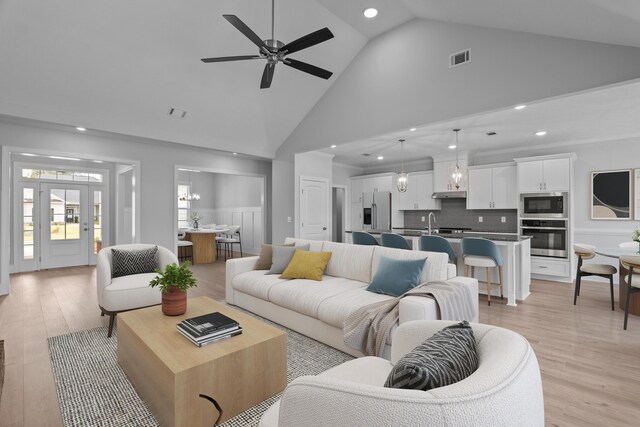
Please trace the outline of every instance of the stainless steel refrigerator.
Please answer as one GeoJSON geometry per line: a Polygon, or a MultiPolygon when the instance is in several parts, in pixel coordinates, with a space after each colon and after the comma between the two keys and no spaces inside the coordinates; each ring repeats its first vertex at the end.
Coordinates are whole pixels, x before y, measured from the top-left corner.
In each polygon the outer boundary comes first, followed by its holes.
{"type": "Polygon", "coordinates": [[[365,192],[362,199],[363,207],[363,230],[387,231],[391,231],[391,192],[365,192]]]}

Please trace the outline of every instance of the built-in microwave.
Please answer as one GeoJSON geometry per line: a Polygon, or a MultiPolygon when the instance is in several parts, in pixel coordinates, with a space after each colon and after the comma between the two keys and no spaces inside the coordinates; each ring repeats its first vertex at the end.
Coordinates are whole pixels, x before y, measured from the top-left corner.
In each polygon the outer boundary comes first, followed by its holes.
{"type": "Polygon", "coordinates": [[[565,192],[554,192],[552,193],[541,193],[521,194],[520,205],[520,216],[524,218],[568,218],[568,194],[565,192]]]}

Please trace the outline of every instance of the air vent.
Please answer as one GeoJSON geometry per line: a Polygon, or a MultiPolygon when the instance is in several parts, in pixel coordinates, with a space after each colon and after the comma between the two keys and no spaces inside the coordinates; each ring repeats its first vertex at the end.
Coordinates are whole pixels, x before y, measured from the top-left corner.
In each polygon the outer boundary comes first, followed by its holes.
{"type": "Polygon", "coordinates": [[[363,152],[362,156],[368,157],[372,155],[369,153],[364,153],[363,152]]]}
{"type": "Polygon", "coordinates": [[[487,132],[486,135],[489,136],[494,136],[498,134],[495,132],[487,132]]]}
{"type": "Polygon", "coordinates": [[[179,118],[183,118],[186,116],[187,112],[187,111],[182,110],[175,108],[170,108],[168,115],[174,117],[179,118]]]}
{"type": "Polygon", "coordinates": [[[453,67],[461,65],[465,63],[470,62],[470,49],[469,49],[456,53],[454,53],[450,55],[450,68],[453,67]]]}

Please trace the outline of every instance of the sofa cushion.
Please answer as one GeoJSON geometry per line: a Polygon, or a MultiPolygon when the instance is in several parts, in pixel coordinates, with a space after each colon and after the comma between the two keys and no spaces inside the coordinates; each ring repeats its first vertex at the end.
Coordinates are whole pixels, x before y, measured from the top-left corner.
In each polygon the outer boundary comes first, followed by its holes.
{"type": "Polygon", "coordinates": [[[332,326],[342,329],[345,318],[355,310],[366,305],[388,300],[394,298],[387,295],[365,291],[366,283],[357,282],[360,286],[330,297],[321,302],[318,311],[318,319],[332,326]]]}
{"type": "Polygon", "coordinates": [[[400,296],[418,285],[426,259],[402,260],[387,257],[383,255],[380,259],[379,267],[370,284],[366,289],[367,291],[384,294],[396,297],[400,296]]]}
{"type": "Polygon", "coordinates": [[[302,239],[287,237],[284,242],[285,244],[294,243],[298,246],[306,244],[309,244],[310,246],[309,250],[317,252],[323,250],[323,241],[315,240],[302,239]]]}
{"type": "Polygon", "coordinates": [[[307,279],[319,281],[322,281],[324,271],[332,255],[332,252],[315,252],[296,250],[290,262],[280,277],[284,279],[307,279]]]}
{"type": "Polygon", "coordinates": [[[323,301],[333,296],[341,294],[351,289],[364,287],[366,285],[361,282],[355,281],[348,279],[329,276],[323,276],[323,281],[318,281],[302,279],[289,280],[271,287],[268,294],[269,301],[275,304],[314,318],[318,318],[318,308],[323,301]]]}
{"type": "Polygon", "coordinates": [[[158,267],[158,246],[142,249],[111,249],[112,253],[112,278],[147,273],[153,273],[158,267]]]}
{"type": "Polygon", "coordinates": [[[374,247],[374,251],[372,265],[373,276],[376,273],[380,262],[381,255],[396,259],[422,259],[427,258],[426,262],[421,275],[420,283],[424,283],[430,281],[443,280],[447,280],[448,270],[448,255],[444,253],[421,251],[406,250],[384,247],[374,247]]]}
{"type": "Polygon", "coordinates": [[[301,245],[296,245],[295,247],[287,246],[280,246],[272,247],[273,254],[271,267],[266,274],[281,274],[285,270],[289,263],[293,255],[296,250],[301,250],[305,251],[309,250],[309,244],[305,244],[301,245]]]}
{"type": "Polygon", "coordinates": [[[473,330],[467,321],[462,322],[446,327],[433,335],[404,356],[394,365],[385,383],[385,387],[419,390],[425,391],[456,383],[470,376],[478,367],[478,354],[473,330]]]}
{"type": "Polygon", "coordinates": [[[264,270],[254,270],[248,272],[242,273],[234,277],[232,283],[232,287],[237,290],[246,294],[268,301],[268,294],[271,287],[280,283],[286,282],[285,278],[281,280],[278,276],[265,274],[264,270]]]}
{"type": "Polygon", "coordinates": [[[157,273],[146,273],[142,274],[130,275],[114,278],[102,291],[102,307],[107,310],[112,311],[119,311],[159,304],[161,303],[161,293],[159,288],[151,288],[148,283],[156,277],[157,273]]]}
{"type": "MultiPolygon", "coordinates": [[[[272,263],[273,252],[272,247],[274,245],[266,244],[262,244],[261,249],[258,260],[255,267],[256,270],[270,270],[272,263]]],[[[294,242],[290,244],[286,244],[281,246],[294,246],[294,242]]]]}
{"type": "Polygon", "coordinates": [[[371,270],[373,254],[373,246],[356,245],[325,241],[321,250],[333,252],[332,257],[327,267],[326,274],[337,277],[342,277],[367,283],[371,281],[372,274],[371,270]]]}

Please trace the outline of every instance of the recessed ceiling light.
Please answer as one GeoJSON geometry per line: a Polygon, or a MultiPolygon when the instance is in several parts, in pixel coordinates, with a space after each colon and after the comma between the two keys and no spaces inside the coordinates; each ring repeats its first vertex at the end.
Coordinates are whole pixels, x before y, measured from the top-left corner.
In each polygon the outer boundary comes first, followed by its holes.
{"type": "Polygon", "coordinates": [[[335,148],[338,146],[334,144],[335,145],[331,145],[330,148],[335,148]]]}
{"type": "Polygon", "coordinates": [[[527,107],[525,106],[527,105],[518,105],[513,108],[516,110],[521,110],[527,107]]]}
{"type": "Polygon", "coordinates": [[[99,160],[92,160],[92,162],[97,163],[103,163],[103,161],[99,160]]]}
{"type": "Polygon", "coordinates": [[[190,169],[184,168],[178,168],[179,171],[190,172],[198,173],[201,171],[199,170],[190,169]]]}
{"type": "Polygon", "coordinates": [[[77,130],[81,132],[87,131],[86,130],[86,128],[82,127],[76,127],[76,131],[77,130]]]}
{"type": "Polygon", "coordinates": [[[365,17],[370,19],[375,17],[378,13],[377,9],[373,8],[368,8],[364,10],[363,13],[365,17]]]}
{"type": "Polygon", "coordinates": [[[62,160],[79,161],[81,161],[81,159],[77,158],[66,157],[60,156],[56,156],[50,155],[52,156],[48,156],[48,158],[62,160]]]}
{"type": "Polygon", "coordinates": [[[21,153],[22,156],[33,157],[37,157],[37,155],[36,154],[28,153],[21,153]]]}
{"type": "Polygon", "coordinates": [[[384,158],[384,156],[377,156],[377,160],[383,160],[384,158]]]}
{"type": "Polygon", "coordinates": [[[236,152],[231,153],[235,156],[239,153],[236,152]]]}
{"type": "Polygon", "coordinates": [[[413,132],[417,130],[418,129],[414,127],[409,129],[412,133],[413,132]]]}
{"type": "Polygon", "coordinates": [[[547,132],[545,131],[539,131],[534,134],[537,136],[543,136],[547,134],[547,132]]]}

